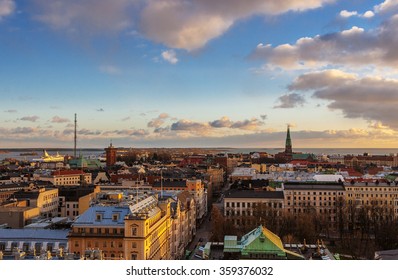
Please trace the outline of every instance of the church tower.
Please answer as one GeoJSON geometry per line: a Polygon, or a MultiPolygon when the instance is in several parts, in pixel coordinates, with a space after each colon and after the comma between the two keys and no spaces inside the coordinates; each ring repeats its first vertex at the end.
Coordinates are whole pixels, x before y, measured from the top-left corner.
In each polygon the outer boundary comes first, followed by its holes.
{"type": "Polygon", "coordinates": [[[291,156],[292,154],[292,144],[290,134],[290,126],[288,125],[287,129],[287,133],[285,147],[285,153],[287,156],[291,156]]]}
{"type": "Polygon", "coordinates": [[[111,142],[108,148],[105,148],[106,154],[106,164],[109,168],[109,166],[113,166],[116,162],[116,158],[117,150],[112,144],[112,142],[111,142]]]}

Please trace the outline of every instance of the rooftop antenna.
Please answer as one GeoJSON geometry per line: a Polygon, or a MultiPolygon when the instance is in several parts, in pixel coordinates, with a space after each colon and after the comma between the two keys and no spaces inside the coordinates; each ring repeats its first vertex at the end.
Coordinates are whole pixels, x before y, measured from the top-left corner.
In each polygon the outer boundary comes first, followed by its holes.
{"type": "Polygon", "coordinates": [[[76,158],[77,154],[76,155],[77,141],[77,115],[75,112],[74,128],[74,158],[76,158]]]}

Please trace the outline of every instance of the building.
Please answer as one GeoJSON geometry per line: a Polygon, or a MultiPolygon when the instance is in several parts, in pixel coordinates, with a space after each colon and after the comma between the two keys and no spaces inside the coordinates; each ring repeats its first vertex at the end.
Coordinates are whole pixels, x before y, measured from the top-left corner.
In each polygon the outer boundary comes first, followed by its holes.
{"type": "Polygon", "coordinates": [[[239,240],[237,236],[224,236],[224,259],[254,259],[258,260],[260,259],[283,260],[291,259],[294,260],[301,260],[305,259],[302,255],[295,253],[284,248],[283,244],[280,238],[269,230],[261,225],[245,235],[239,240]]]}
{"type": "Polygon", "coordinates": [[[287,133],[285,143],[285,148],[284,152],[282,152],[275,154],[275,159],[278,159],[282,161],[287,162],[291,161],[293,157],[292,144],[290,133],[290,126],[288,125],[287,129],[287,133]]]}
{"type": "Polygon", "coordinates": [[[188,180],[163,180],[154,182],[153,186],[153,190],[160,191],[160,197],[163,191],[182,191],[186,190],[193,195],[195,200],[197,220],[202,220],[207,213],[207,192],[201,179],[190,179],[192,180],[187,179],[188,180]]]}
{"type": "MultiPolygon", "coordinates": [[[[284,209],[284,193],[281,191],[272,191],[260,189],[239,189],[235,190],[232,190],[225,195],[224,200],[224,215],[228,221],[239,227],[252,226],[257,226],[254,216],[259,209],[264,207],[268,209],[269,215],[281,216],[284,209]]],[[[264,212],[266,212],[264,208],[264,212]]]]}
{"type": "Polygon", "coordinates": [[[398,156],[396,155],[370,155],[365,153],[364,155],[348,155],[344,156],[344,164],[350,167],[373,165],[378,166],[384,166],[397,167],[398,165],[398,156]]]}
{"type": "Polygon", "coordinates": [[[116,157],[117,153],[117,149],[110,143],[111,144],[107,147],[109,148],[105,148],[106,156],[106,166],[111,166],[115,165],[116,161],[117,161],[116,157]]]}
{"type": "Polygon", "coordinates": [[[192,195],[187,191],[183,191],[176,194],[177,195],[172,195],[174,200],[171,204],[171,238],[170,243],[171,259],[183,259],[185,256],[185,250],[196,234],[196,210],[195,201],[192,195]]]}
{"type": "Polygon", "coordinates": [[[68,161],[68,163],[71,169],[75,169],[96,170],[101,169],[103,166],[103,164],[97,159],[84,158],[83,155],[81,155],[77,158],[73,158],[68,161]]]}
{"type": "Polygon", "coordinates": [[[345,199],[348,207],[353,206],[356,208],[368,208],[369,212],[377,212],[375,218],[379,221],[387,221],[393,218],[398,218],[398,185],[389,183],[367,182],[355,182],[353,181],[345,183],[345,199]]]}
{"type": "Polygon", "coordinates": [[[15,229],[20,229],[32,222],[36,218],[40,217],[40,211],[38,207],[28,207],[25,200],[23,203],[13,203],[6,206],[0,206],[0,225],[5,224],[10,228],[15,229]]]}
{"type": "Polygon", "coordinates": [[[92,202],[96,199],[96,195],[100,192],[100,186],[73,186],[71,187],[59,187],[59,198],[58,217],[68,217],[72,220],[74,220],[76,216],[83,214],[90,206],[92,202]]]}
{"type": "Polygon", "coordinates": [[[53,256],[61,254],[68,251],[68,244],[67,240],[68,230],[31,229],[0,229],[0,252],[4,252],[4,256],[10,255],[17,250],[24,252],[27,256],[38,256],[42,253],[49,252],[53,256]]]}
{"type": "Polygon", "coordinates": [[[51,187],[43,187],[39,188],[31,186],[30,188],[16,192],[12,196],[14,200],[19,201],[27,201],[26,207],[38,207],[41,217],[57,217],[58,211],[58,189],[51,187]]]}
{"type": "Polygon", "coordinates": [[[170,259],[170,200],[158,201],[157,196],[149,195],[139,197],[136,203],[115,205],[98,205],[90,207],[86,212],[79,216],[72,226],[72,229],[68,237],[70,252],[82,255],[86,249],[93,248],[102,251],[103,259],[153,260],[166,259],[170,259]]]}
{"type": "Polygon", "coordinates": [[[81,170],[57,170],[53,171],[44,173],[35,173],[34,177],[40,180],[50,182],[55,186],[75,186],[85,184],[92,184],[92,175],[81,170]]]}
{"type": "Polygon", "coordinates": [[[287,213],[290,213],[297,216],[303,213],[312,213],[325,220],[330,225],[334,228],[336,221],[338,203],[339,199],[344,199],[345,195],[345,189],[343,183],[323,182],[287,182],[282,185],[284,196],[284,205],[287,213]]]}

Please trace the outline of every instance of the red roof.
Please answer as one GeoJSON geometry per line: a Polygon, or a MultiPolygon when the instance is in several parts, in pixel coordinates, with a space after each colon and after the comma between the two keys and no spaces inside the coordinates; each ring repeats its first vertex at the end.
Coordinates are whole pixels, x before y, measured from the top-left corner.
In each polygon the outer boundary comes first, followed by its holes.
{"type": "Polygon", "coordinates": [[[53,175],[82,175],[86,173],[81,170],[56,170],[58,171],[53,171],[52,174],[53,175]]]}

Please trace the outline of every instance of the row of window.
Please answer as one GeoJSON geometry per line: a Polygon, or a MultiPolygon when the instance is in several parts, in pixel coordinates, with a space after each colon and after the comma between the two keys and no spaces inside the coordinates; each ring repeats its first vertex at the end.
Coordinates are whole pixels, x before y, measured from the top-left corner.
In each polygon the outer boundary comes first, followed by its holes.
{"type": "Polygon", "coordinates": [[[123,234],[124,236],[124,228],[83,228],[77,227],[73,229],[73,232],[77,233],[81,233],[98,234],[123,234]]]}
{"type": "Polygon", "coordinates": [[[282,203],[280,202],[263,202],[259,203],[255,202],[226,202],[226,207],[234,207],[241,208],[239,207],[246,208],[255,207],[258,205],[262,205],[275,208],[282,208],[282,203]]]}

